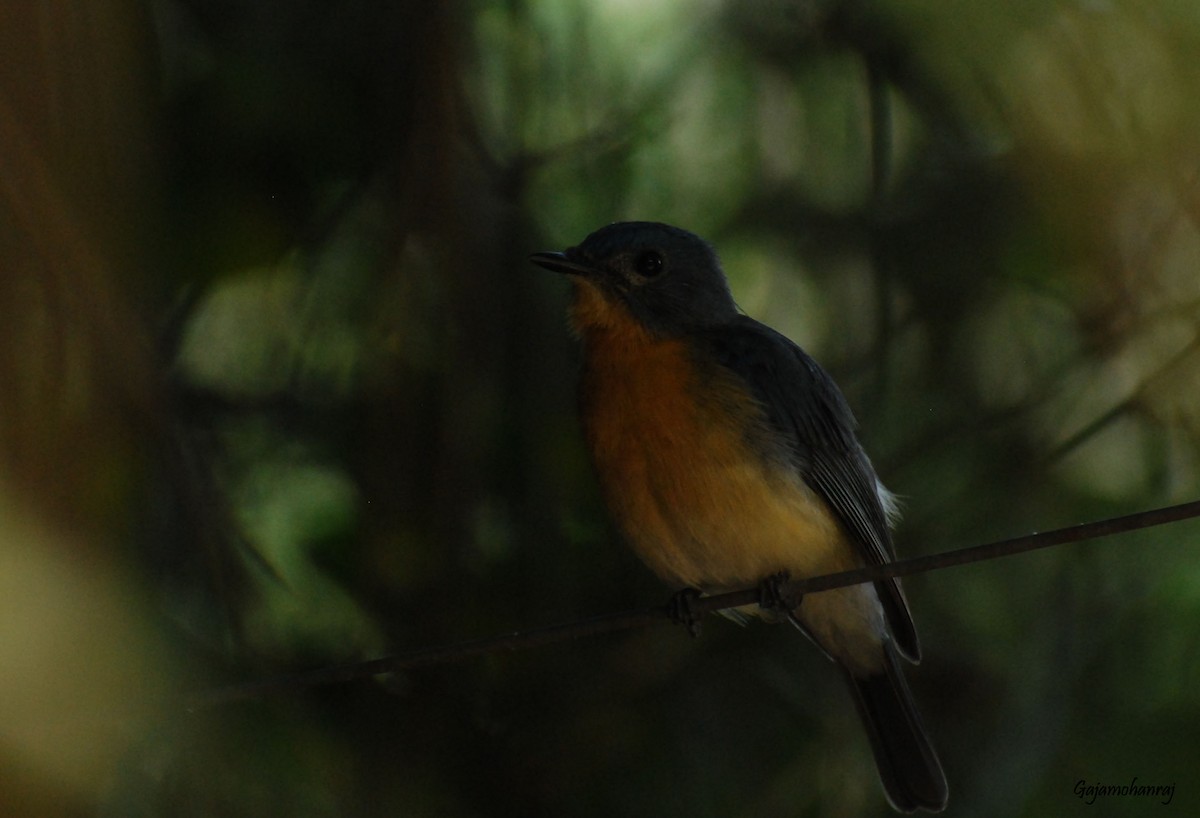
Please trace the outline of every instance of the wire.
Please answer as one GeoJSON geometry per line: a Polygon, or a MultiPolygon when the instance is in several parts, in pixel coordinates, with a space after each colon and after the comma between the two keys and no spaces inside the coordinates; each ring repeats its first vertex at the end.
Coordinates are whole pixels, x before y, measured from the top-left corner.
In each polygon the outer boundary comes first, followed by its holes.
{"type": "MultiPolygon", "coordinates": [[[[671,604],[643,609],[612,613],[591,618],[446,645],[427,648],[361,662],[325,667],[215,688],[189,695],[184,706],[191,711],[285,692],[353,681],[420,667],[457,662],[492,653],[523,650],[601,634],[675,621],[671,604]]],[[[1189,519],[1200,516],[1200,500],[1027,535],[961,549],[787,582],[778,589],[781,594],[798,598],[802,595],[851,585],[916,574],[995,559],[1072,542],[1094,539],[1189,519]]],[[[695,615],[760,603],[762,590],[758,587],[692,599],[688,606],[690,614],[695,615]]]]}

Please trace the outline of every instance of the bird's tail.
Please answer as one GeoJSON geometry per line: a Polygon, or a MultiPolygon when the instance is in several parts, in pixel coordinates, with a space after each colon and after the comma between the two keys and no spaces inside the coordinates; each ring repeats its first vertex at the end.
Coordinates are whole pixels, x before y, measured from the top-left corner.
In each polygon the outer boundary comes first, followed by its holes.
{"type": "Polygon", "coordinates": [[[936,812],[945,808],[948,796],[948,785],[938,757],[929,741],[891,644],[885,644],[885,672],[865,677],[848,676],[857,707],[864,722],[881,779],[889,800],[897,810],[908,813],[920,809],[936,812]]]}

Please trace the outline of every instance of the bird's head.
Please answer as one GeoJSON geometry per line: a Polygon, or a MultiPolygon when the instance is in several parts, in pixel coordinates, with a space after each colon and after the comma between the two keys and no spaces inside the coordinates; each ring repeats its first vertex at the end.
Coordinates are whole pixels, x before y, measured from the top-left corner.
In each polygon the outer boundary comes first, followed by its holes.
{"type": "Polygon", "coordinates": [[[737,315],[737,308],[716,254],[707,242],[687,231],[665,224],[650,222],[624,222],[612,224],[593,232],[582,243],[563,252],[538,252],[529,259],[544,268],[572,276],[576,293],[571,315],[578,331],[585,335],[594,330],[626,324],[631,320],[648,333],[662,337],[678,336],[692,329],[724,323],[737,315]]]}

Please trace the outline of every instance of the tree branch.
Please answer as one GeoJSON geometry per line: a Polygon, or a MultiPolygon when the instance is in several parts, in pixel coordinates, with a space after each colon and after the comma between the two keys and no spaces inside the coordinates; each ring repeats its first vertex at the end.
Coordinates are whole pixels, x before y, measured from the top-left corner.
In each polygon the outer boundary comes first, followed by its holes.
{"type": "MultiPolygon", "coordinates": [[[[186,697],[185,706],[190,711],[306,688],[347,682],[419,667],[456,662],[495,652],[525,650],[565,641],[672,621],[666,605],[607,614],[591,618],[452,644],[421,649],[377,659],[304,671],[201,691],[186,697]]],[[[796,596],[857,584],[906,576],[1018,554],[1072,542],[1098,538],[1184,520],[1200,516],[1200,500],[965,548],[837,573],[790,581],[780,591],[796,596]]],[[[689,607],[696,614],[758,604],[760,591],[754,588],[696,598],[689,607]]]]}

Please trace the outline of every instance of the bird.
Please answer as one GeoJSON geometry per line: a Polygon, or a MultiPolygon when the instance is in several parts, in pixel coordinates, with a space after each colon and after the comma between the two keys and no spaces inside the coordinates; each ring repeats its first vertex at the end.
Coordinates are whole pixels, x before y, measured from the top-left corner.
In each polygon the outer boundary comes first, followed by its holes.
{"type": "MultiPolygon", "coordinates": [[[[659,222],[631,221],[605,225],[563,252],[536,252],[528,257],[535,265],[567,276],[574,286],[568,319],[583,348],[579,395],[581,425],[605,504],[623,537],[650,570],[675,589],[709,594],[746,588],[781,577],[797,579],[894,561],[891,529],[898,515],[896,499],[882,484],[856,436],[857,423],[844,396],[828,373],[791,339],[744,314],[736,304],[716,252],[708,242],[686,230],[659,222]]],[[[949,797],[946,778],[902,671],[901,660],[919,663],[921,651],[913,619],[897,578],[786,598],[782,614],[749,605],[741,613],[791,621],[841,668],[865,727],[885,794],[897,812],[942,811],[949,797]]]]}

